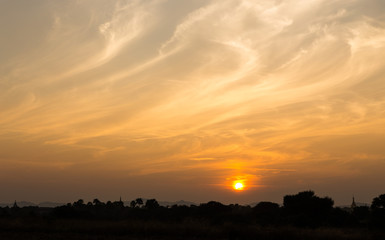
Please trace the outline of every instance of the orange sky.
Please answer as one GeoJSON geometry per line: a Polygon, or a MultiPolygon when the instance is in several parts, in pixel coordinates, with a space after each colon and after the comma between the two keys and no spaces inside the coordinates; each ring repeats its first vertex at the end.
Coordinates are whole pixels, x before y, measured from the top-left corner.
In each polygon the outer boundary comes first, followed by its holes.
{"type": "Polygon", "coordinates": [[[80,0],[58,1],[44,0],[1,0],[0,8],[0,203],[14,200],[71,202],[81,198],[87,201],[98,198],[104,201],[121,198],[128,200],[140,197],[162,200],[186,200],[198,202],[213,200],[229,203],[249,203],[263,201],[281,202],[284,195],[310,189],[322,196],[330,196],[339,204],[350,203],[353,194],[358,202],[369,202],[377,195],[384,193],[385,164],[385,3],[381,0],[274,0],[217,0],[80,0]],[[233,181],[243,181],[245,191],[232,190],[233,181]]]}

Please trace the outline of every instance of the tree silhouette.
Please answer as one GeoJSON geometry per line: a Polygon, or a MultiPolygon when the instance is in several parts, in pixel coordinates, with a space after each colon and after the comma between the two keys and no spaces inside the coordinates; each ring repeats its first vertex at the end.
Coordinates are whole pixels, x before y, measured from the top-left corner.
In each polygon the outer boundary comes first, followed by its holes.
{"type": "Polygon", "coordinates": [[[84,200],[82,199],[80,199],[72,204],[74,205],[72,206],[77,207],[83,207],[84,205],[84,200]]]}
{"type": "Polygon", "coordinates": [[[113,207],[113,203],[111,201],[107,201],[106,204],[107,208],[112,208],[113,207]]]}
{"type": "Polygon", "coordinates": [[[385,207],[385,194],[381,194],[383,195],[379,195],[379,196],[374,198],[372,202],[371,208],[374,209],[384,209],[385,207]]]}
{"type": "Polygon", "coordinates": [[[377,197],[374,198],[371,205],[372,213],[372,223],[374,226],[383,227],[385,226],[385,194],[382,194],[377,197]]]}
{"type": "Polygon", "coordinates": [[[113,201],[113,206],[117,208],[124,208],[124,203],[121,201],[115,201],[114,203],[113,201]]]}
{"type": "Polygon", "coordinates": [[[313,191],[304,191],[294,195],[286,195],[284,198],[284,204],[283,202],[285,212],[288,217],[289,222],[292,222],[297,225],[304,226],[313,226],[322,225],[323,223],[327,223],[327,219],[330,215],[332,213],[334,201],[330,197],[321,198],[315,195],[313,191]]]}
{"type": "Polygon", "coordinates": [[[160,207],[159,202],[158,204],[157,200],[153,199],[148,199],[145,204],[145,208],[149,209],[153,209],[158,208],[160,207]]]}
{"type": "Polygon", "coordinates": [[[257,222],[263,225],[276,223],[279,221],[280,217],[280,208],[278,204],[277,203],[267,202],[259,202],[253,209],[253,213],[255,216],[257,220],[257,222]]]}
{"type": "Polygon", "coordinates": [[[97,206],[101,206],[104,204],[98,199],[94,199],[93,202],[94,205],[97,206]]]}
{"type": "Polygon", "coordinates": [[[137,206],[141,207],[143,204],[143,199],[141,198],[137,198],[135,201],[137,206]]]}
{"type": "Polygon", "coordinates": [[[304,191],[294,195],[286,195],[284,198],[284,202],[283,204],[285,209],[291,212],[323,212],[331,210],[333,208],[334,202],[331,198],[327,197],[323,198],[321,198],[315,195],[316,194],[312,191],[304,191]]]}

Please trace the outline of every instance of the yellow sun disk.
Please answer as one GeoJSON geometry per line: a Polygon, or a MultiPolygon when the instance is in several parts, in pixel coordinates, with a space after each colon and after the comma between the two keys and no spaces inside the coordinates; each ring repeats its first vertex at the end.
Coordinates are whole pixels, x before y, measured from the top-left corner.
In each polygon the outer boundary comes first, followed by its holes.
{"type": "Polygon", "coordinates": [[[239,182],[234,184],[234,189],[237,190],[243,190],[244,185],[241,183],[239,182]]]}

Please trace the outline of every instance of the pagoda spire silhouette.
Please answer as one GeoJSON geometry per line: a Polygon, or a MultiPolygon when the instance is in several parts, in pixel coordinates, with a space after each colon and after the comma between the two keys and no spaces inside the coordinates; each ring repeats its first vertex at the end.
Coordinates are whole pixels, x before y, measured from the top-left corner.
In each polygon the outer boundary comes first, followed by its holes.
{"type": "Polygon", "coordinates": [[[355,200],[354,195],[353,195],[351,207],[353,209],[357,207],[355,200]]]}

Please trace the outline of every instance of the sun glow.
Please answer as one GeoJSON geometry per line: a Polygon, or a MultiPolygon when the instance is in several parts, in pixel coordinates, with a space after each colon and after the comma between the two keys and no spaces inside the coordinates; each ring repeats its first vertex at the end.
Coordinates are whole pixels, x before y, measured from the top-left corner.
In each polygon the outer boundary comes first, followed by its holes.
{"type": "Polygon", "coordinates": [[[243,190],[244,186],[243,183],[239,182],[236,182],[233,187],[234,187],[235,190],[243,190]]]}

